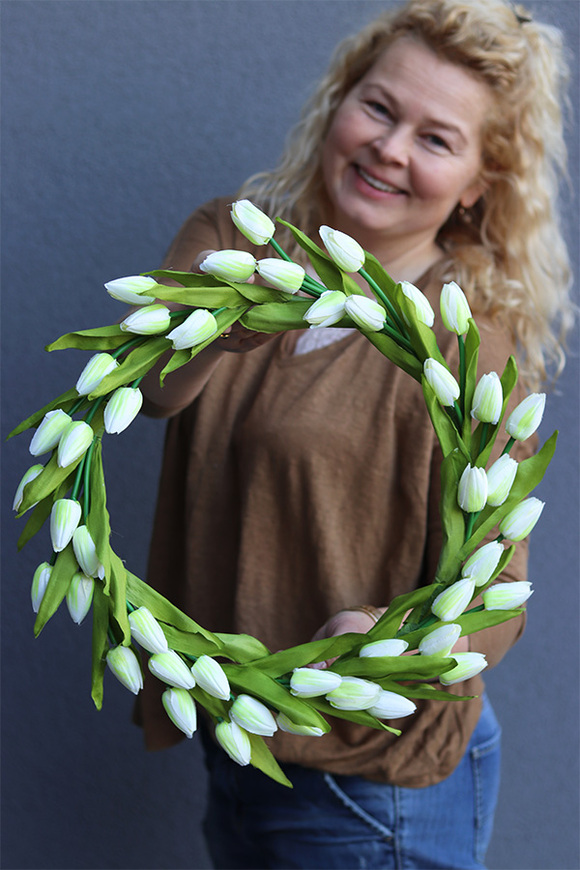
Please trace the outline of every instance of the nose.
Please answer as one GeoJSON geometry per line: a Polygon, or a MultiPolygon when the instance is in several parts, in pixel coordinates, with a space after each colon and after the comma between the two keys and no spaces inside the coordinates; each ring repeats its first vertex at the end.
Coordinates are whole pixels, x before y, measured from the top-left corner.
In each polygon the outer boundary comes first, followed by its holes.
{"type": "Polygon", "coordinates": [[[411,145],[410,136],[405,130],[399,127],[391,127],[373,141],[373,147],[379,159],[384,163],[393,164],[404,166],[408,165],[411,145]]]}

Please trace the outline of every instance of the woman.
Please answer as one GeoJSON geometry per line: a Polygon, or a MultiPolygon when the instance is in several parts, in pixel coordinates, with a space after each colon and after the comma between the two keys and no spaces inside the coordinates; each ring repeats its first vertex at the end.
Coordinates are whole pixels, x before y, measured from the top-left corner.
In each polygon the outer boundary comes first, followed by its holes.
{"type": "MultiPolygon", "coordinates": [[[[380,355],[360,334],[330,329],[263,337],[237,326],[168,379],[162,391],[151,377],[146,387],[150,413],[170,417],[148,581],[214,630],[253,634],[272,650],[348,631],[367,632],[393,597],[432,580],[441,543],[438,519],[439,451],[416,383],[380,355]]],[[[560,102],[564,69],[558,34],[499,0],[410,0],[342,44],[292,136],[278,169],[249,180],[240,193],[271,214],[285,217],[315,238],[321,223],[349,233],[377,257],[395,279],[416,282],[436,308],[442,281],[455,279],[465,290],[484,337],[479,372],[501,371],[511,350],[517,349],[523,384],[536,387],[552,361],[561,366],[562,352],[555,321],[566,327],[569,317],[567,256],[556,220],[557,172],[564,164],[560,102]]],[[[239,769],[207,738],[210,792],[206,826],[209,847],[217,867],[408,867],[481,868],[489,839],[498,784],[499,729],[478,677],[449,690],[480,697],[462,703],[421,702],[416,715],[396,722],[401,737],[337,721],[323,740],[277,733],[268,744],[295,784],[291,793],[252,769],[239,769]]],[[[195,269],[209,249],[244,248],[263,258],[269,252],[252,248],[231,224],[227,200],[217,200],[198,210],[184,225],[166,257],[166,268],[195,269]]],[[[521,634],[523,621],[515,620],[458,641],[456,652],[471,646],[495,665],[521,634]]],[[[143,709],[148,745],[156,749],[180,739],[150,687],[143,709]]],[[[502,580],[525,579],[525,547],[520,545],[502,580]]],[[[436,323],[439,346],[455,364],[451,337],[436,323]]]]}

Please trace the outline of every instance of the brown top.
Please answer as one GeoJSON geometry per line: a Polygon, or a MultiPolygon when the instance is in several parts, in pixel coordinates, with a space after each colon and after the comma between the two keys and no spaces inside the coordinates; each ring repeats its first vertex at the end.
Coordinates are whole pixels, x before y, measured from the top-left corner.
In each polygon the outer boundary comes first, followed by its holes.
{"type": "MultiPolygon", "coordinates": [[[[386,605],[394,597],[432,579],[441,547],[438,508],[440,453],[418,383],[381,355],[362,334],[355,331],[328,347],[294,356],[297,333],[286,333],[248,354],[225,354],[198,400],[169,422],[147,581],[210,630],[253,634],[274,651],[310,640],[315,631],[337,611],[357,604],[386,605]]],[[[299,737],[280,732],[266,742],[278,759],[342,774],[356,774],[413,788],[433,784],[451,773],[461,758],[480,712],[480,700],[453,703],[419,701],[416,714],[393,723],[404,731],[400,737],[333,719],[331,732],[321,738],[299,737]]],[[[250,246],[232,226],[224,200],[208,204],[188,220],[166,258],[167,267],[189,268],[200,249],[250,246]]],[[[150,679],[141,704],[148,748],[162,748],[184,736],[170,723],[158,699],[163,687],[150,679]]],[[[523,630],[522,618],[473,635],[471,648],[486,653],[490,667],[497,663],[523,630]]],[[[507,336],[484,329],[479,373],[503,370],[508,355],[507,336]]],[[[525,544],[519,544],[505,579],[525,579],[525,544]]],[[[449,688],[456,694],[481,694],[483,683],[479,677],[449,688]]],[[[455,336],[436,325],[439,346],[453,355],[455,336]]],[[[440,285],[420,283],[437,311],[440,285]]],[[[524,444],[517,458],[530,451],[524,444]]]]}

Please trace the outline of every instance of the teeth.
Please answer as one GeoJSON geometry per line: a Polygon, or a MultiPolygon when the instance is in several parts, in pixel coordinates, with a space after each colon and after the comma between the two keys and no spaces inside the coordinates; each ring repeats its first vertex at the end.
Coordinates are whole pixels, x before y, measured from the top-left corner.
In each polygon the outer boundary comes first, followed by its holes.
{"type": "Polygon", "coordinates": [[[383,192],[397,193],[401,193],[401,190],[378,180],[366,172],[359,165],[357,169],[362,178],[370,185],[374,188],[383,192]]]}

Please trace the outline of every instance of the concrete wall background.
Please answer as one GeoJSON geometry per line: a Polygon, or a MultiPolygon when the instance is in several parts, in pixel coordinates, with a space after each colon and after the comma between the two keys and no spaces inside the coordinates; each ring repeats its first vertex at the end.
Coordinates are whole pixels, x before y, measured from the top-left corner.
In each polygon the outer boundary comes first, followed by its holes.
{"type": "MultiPolygon", "coordinates": [[[[122,310],[101,288],[106,280],[156,267],[176,229],[191,210],[213,195],[231,194],[248,174],[275,163],[287,130],[338,39],[377,15],[387,4],[363,0],[185,0],[3,0],[2,15],[3,301],[3,440],[17,422],[69,387],[87,356],[71,351],[47,355],[42,348],[61,333],[114,321],[122,310]]],[[[73,626],[64,607],[35,642],[29,592],[33,572],[51,548],[44,530],[17,557],[15,542],[23,526],[10,515],[13,492],[30,460],[26,435],[3,446],[3,802],[2,867],[13,868],[208,868],[199,826],[204,800],[204,773],[196,739],[161,754],[144,754],[140,732],[130,722],[132,698],[112,677],[106,679],[104,709],[97,714],[90,699],[90,626],[73,626]]],[[[540,435],[561,429],[559,451],[537,495],[548,502],[533,541],[531,578],[535,583],[527,632],[518,646],[488,679],[489,692],[504,728],[504,774],[497,823],[489,859],[491,868],[578,868],[578,361],[576,340],[568,367],[549,403],[540,435]]],[[[109,502],[116,547],[136,574],[143,576],[158,473],[164,424],[140,418],[126,435],[105,445],[109,502]]],[[[578,105],[579,0],[528,2],[536,16],[563,27],[573,57],[573,106],[578,105]]],[[[578,201],[565,191],[567,236],[578,253],[578,201]]],[[[578,175],[578,131],[569,127],[571,174],[578,175]]]]}

